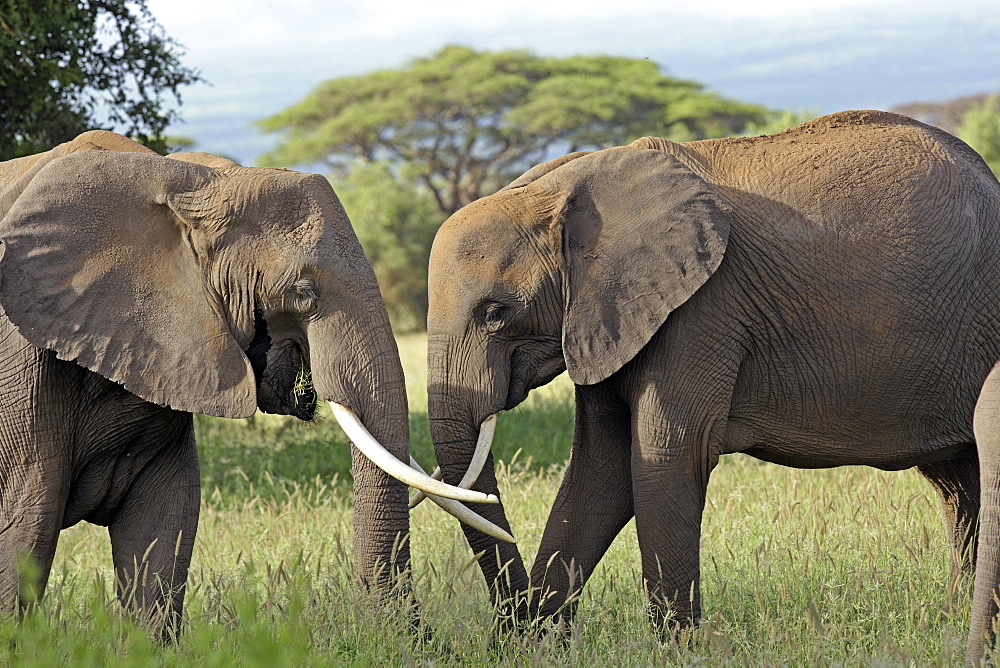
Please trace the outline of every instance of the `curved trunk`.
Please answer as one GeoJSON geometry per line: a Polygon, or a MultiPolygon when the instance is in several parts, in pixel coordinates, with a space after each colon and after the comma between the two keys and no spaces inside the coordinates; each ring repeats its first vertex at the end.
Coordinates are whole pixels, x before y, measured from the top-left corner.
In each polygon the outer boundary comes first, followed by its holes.
{"type": "MultiPolygon", "coordinates": [[[[309,330],[310,356],[315,389],[321,399],[346,405],[354,411],[374,437],[400,461],[409,462],[409,432],[407,399],[403,374],[395,339],[392,333],[385,310],[373,306],[367,317],[335,315],[311,324],[309,330]]],[[[409,583],[400,577],[408,571],[410,565],[408,495],[406,486],[380,469],[352,445],[352,471],[354,482],[354,554],[356,575],[363,586],[384,598],[394,587],[402,586],[402,593],[409,594],[409,583]]],[[[373,299],[372,304],[382,305],[381,299],[373,299]]]]}
{"type": "Polygon", "coordinates": [[[972,613],[966,658],[967,665],[980,665],[985,645],[993,646],[996,638],[994,627],[1000,607],[1000,508],[1000,365],[996,365],[986,380],[975,409],[974,428],[979,458],[981,506],[972,613]]]}
{"type": "MultiPolygon", "coordinates": [[[[428,413],[436,457],[446,483],[458,485],[472,462],[482,420],[501,409],[507,390],[505,382],[493,382],[501,379],[485,378],[478,372],[486,366],[464,358],[461,365],[455,363],[457,352],[446,343],[429,341],[428,398],[428,413]],[[467,369],[478,377],[457,378],[451,367],[467,369]],[[502,399],[493,396],[498,390],[505,394],[502,399]]],[[[480,555],[479,562],[502,623],[525,619],[529,613],[525,597],[528,590],[528,576],[517,545],[498,540],[464,524],[462,528],[474,554],[480,555]]],[[[483,517],[513,534],[505,513],[501,498],[501,504],[474,504],[470,507],[483,517]]],[[[499,496],[492,454],[488,459],[472,489],[499,496]]]]}

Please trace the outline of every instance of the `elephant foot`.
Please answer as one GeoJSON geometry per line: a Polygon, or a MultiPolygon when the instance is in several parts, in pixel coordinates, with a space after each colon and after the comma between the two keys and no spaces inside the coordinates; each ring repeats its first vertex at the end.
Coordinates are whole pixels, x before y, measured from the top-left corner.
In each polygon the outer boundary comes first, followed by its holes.
{"type": "Polygon", "coordinates": [[[692,613],[683,613],[679,612],[671,606],[651,604],[647,610],[648,616],[655,633],[657,633],[661,642],[673,645],[689,645],[696,630],[701,622],[700,611],[692,613]]]}

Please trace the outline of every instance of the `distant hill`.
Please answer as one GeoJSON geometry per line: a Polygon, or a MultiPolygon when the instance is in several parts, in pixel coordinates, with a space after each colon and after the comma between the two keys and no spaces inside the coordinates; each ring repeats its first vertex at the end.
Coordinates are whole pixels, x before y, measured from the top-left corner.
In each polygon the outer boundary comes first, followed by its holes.
{"type": "Polygon", "coordinates": [[[939,127],[953,134],[957,134],[957,129],[960,124],[965,113],[970,109],[983,103],[990,96],[986,94],[980,94],[957,98],[943,102],[915,102],[894,107],[890,111],[906,115],[931,125],[939,127]]]}

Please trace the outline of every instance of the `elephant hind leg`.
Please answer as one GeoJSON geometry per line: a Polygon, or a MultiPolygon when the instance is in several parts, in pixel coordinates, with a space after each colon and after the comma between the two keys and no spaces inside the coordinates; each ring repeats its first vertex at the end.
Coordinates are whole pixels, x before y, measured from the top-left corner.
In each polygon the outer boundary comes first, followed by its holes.
{"type": "Polygon", "coordinates": [[[943,503],[947,528],[951,542],[953,580],[957,580],[960,574],[972,575],[976,560],[976,546],[980,509],[980,473],[978,456],[974,448],[970,447],[971,453],[941,462],[920,465],[916,468],[938,491],[943,503]]]}

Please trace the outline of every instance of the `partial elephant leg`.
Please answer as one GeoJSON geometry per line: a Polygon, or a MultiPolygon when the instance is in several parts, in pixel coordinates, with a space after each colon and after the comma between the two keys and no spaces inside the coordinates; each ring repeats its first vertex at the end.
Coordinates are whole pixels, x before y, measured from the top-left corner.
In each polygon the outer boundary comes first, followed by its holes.
{"type": "Polygon", "coordinates": [[[560,614],[569,621],[575,613],[575,599],[616,535],[633,516],[630,463],[631,451],[630,409],[604,384],[596,386],[576,386],[576,422],[572,455],[560,489],[551,511],[531,574],[531,587],[538,597],[538,613],[544,618],[560,614]]]}
{"type": "Polygon", "coordinates": [[[642,558],[643,579],[647,592],[650,616],[656,628],[663,630],[687,626],[700,618],[700,541],[701,521],[710,473],[717,462],[713,425],[722,423],[689,409],[668,408],[662,412],[648,406],[644,409],[636,409],[637,415],[632,455],[632,482],[637,534],[642,558]]]}
{"type": "Polygon", "coordinates": [[[109,526],[119,599],[125,609],[133,611],[168,638],[179,629],[187,575],[197,528],[200,500],[200,476],[193,427],[188,415],[188,427],[181,441],[165,448],[139,474],[121,508],[109,526]]]}
{"type": "Polygon", "coordinates": [[[62,524],[68,485],[69,462],[59,461],[57,457],[40,457],[35,461],[26,462],[25,452],[38,452],[24,447],[18,449],[20,456],[16,466],[12,465],[5,456],[8,450],[0,450],[0,608],[8,610],[23,606],[40,597],[46,585],[62,524]]]}
{"type": "Polygon", "coordinates": [[[643,580],[647,592],[650,618],[657,629],[666,629],[667,625],[683,627],[695,622],[701,616],[699,551],[701,522],[705,496],[705,482],[684,466],[677,466],[665,459],[657,459],[637,453],[633,460],[633,477],[636,524],[642,561],[643,580]]]}
{"type": "Polygon", "coordinates": [[[979,456],[981,495],[981,508],[972,613],[966,658],[967,665],[980,665],[986,643],[993,645],[1000,598],[1000,365],[996,365],[988,376],[977,403],[974,416],[974,430],[979,456]]]}
{"type": "Polygon", "coordinates": [[[970,455],[931,464],[918,465],[917,469],[938,491],[944,504],[945,518],[952,546],[951,553],[954,576],[960,573],[971,575],[975,566],[976,552],[976,540],[980,508],[980,473],[978,456],[974,449],[970,455]]]}

